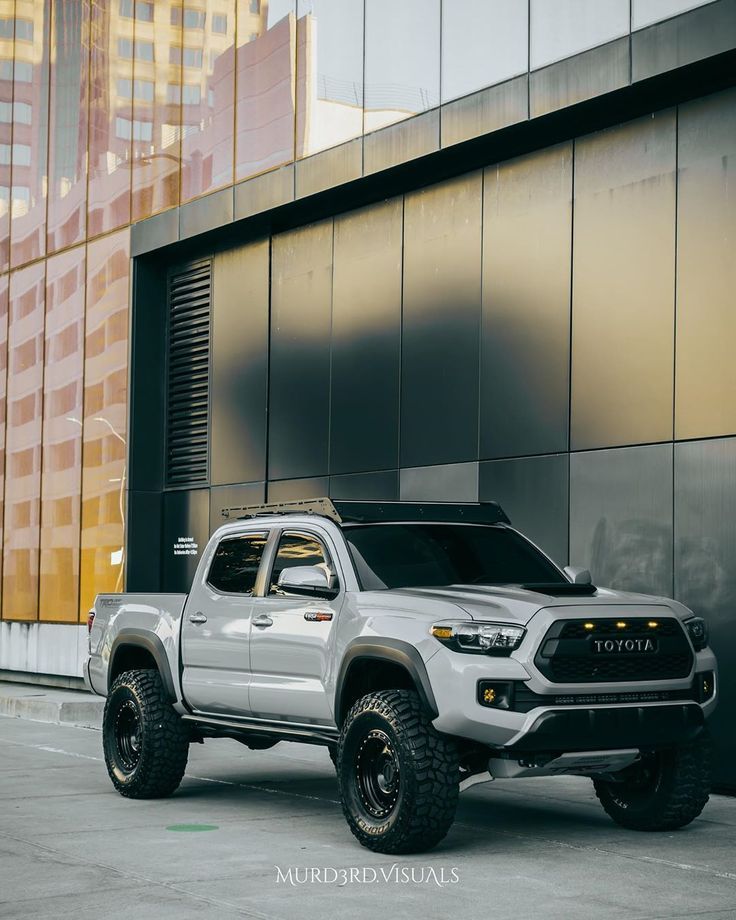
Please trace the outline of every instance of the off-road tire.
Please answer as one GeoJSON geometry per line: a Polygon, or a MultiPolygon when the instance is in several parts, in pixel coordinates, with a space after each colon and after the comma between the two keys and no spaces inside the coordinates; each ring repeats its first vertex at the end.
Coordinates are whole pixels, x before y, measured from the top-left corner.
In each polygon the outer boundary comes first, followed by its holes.
{"type": "Polygon", "coordinates": [[[709,799],[712,763],[710,738],[705,731],[698,738],[688,745],[650,755],[644,762],[644,770],[648,770],[649,779],[643,779],[642,768],[633,767],[624,772],[625,781],[620,783],[594,780],[595,792],[607,814],[618,824],[628,829],[643,831],[667,831],[684,827],[698,817],[709,799]]]}
{"type": "Polygon", "coordinates": [[[337,777],[344,815],[353,834],[362,845],[375,852],[397,854],[427,851],[444,838],[454,821],[459,791],[459,768],[457,747],[452,739],[437,732],[431,724],[430,718],[416,693],[408,690],[389,690],[370,693],[357,701],[347,715],[340,735],[337,752],[337,777]],[[361,759],[367,743],[380,746],[386,738],[385,749],[391,752],[392,775],[399,778],[389,794],[393,799],[384,817],[378,817],[370,811],[365,795],[365,779],[361,787],[361,759]]]}
{"type": "Polygon", "coordinates": [[[103,745],[105,761],[112,783],[120,794],[126,797],[142,799],[168,796],[177,789],[185,772],[190,738],[189,730],[169,702],[159,673],[155,670],[132,670],[121,673],[115,680],[108,695],[103,718],[103,745]],[[128,727],[126,732],[120,728],[123,719],[128,727]]]}

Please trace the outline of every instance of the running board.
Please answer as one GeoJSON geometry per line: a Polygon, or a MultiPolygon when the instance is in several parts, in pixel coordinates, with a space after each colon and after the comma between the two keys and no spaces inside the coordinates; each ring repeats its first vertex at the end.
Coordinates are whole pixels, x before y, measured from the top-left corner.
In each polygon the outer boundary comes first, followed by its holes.
{"type": "Polygon", "coordinates": [[[213,734],[228,737],[235,735],[257,735],[286,740],[323,745],[336,743],[338,738],[338,730],[325,726],[304,725],[296,723],[283,723],[254,719],[235,720],[195,714],[181,716],[183,720],[194,724],[201,728],[213,730],[213,734]]]}

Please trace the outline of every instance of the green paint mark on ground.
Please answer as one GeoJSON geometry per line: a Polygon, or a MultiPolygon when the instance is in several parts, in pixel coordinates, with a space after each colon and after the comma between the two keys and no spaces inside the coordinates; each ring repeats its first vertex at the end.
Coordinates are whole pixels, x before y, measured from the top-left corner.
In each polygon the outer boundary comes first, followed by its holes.
{"type": "Polygon", "coordinates": [[[166,830],[176,832],[192,832],[213,831],[219,829],[220,826],[208,824],[175,824],[167,827],[166,830]]]}

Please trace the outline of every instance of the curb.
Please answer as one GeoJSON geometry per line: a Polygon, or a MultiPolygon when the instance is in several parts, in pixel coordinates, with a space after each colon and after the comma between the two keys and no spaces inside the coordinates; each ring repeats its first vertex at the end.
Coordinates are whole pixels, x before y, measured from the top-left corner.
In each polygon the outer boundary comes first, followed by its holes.
{"type": "MultiPolygon", "coordinates": [[[[40,722],[53,723],[99,730],[101,729],[105,700],[101,698],[75,699],[55,699],[43,692],[36,695],[27,695],[5,694],[0,691],[0,715],[40,722]]],[[[91,695],[74,693],[75,696],[91,695]]]]}

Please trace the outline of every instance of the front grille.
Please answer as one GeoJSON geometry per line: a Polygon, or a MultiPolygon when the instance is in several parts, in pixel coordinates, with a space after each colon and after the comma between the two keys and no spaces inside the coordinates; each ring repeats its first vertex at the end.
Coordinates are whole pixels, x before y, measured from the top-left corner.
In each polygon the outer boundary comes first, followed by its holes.
{"type": "Polygon", "coordinates": [[[560,639],[585,638],[592,634],[585,628],[586,624],[593,623],[595,634],[636,636],[667,637],[677,635],[682,632],[680,625],[676,620],[670,619],[659,620],[653,617],[648,619],[628,619],[622,617],[618,619],[575,620],[565,622],[560,635],[560,639]],[[623,631],[618,628],[616,624],[622,621],[626,622],[626,627],[623,631]],[[649,624],[656,621],[657,626],[652,628],[649,624]]]}
{"type": "Polygon", "coordinates": [[[690,673],[693,660],[691,649],[681,624],[674,618],[652,619],[622,617],[622,620],[598,619],[558,621],[551,626],[540,646],[534,662],[541,673],[554,683],[592,683],[653,681],[684,678],[690,673]],[[651,639],[655,650],[650,652],[594,652],[594,642],[622,639],[651,639]],[[586,629],[585,623],[592,624],[593,629],[586,629]],[[625,622],[622,628],[616,624],[625,622]]]}

